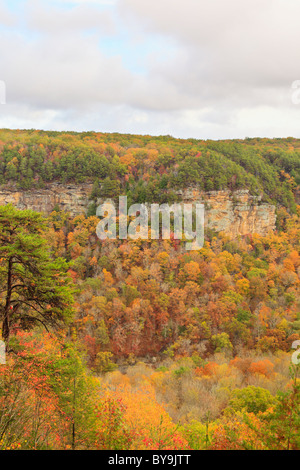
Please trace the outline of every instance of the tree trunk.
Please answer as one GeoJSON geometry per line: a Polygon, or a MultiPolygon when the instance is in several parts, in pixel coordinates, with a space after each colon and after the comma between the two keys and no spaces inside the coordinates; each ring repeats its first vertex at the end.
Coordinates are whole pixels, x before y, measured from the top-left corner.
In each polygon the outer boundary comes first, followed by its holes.
{"type": "Polygon", "coordinates": [[[76,447],[75,440],[75,421],[76,403],[76,377],[74,377],[73,388],[73,407],[72,413],[73,411],[72,428],[72,450],[75,450],[75,445],[76,447]]]}
{"type": "Polygon", "coordinates": [[[4,341],[6,345],[6,350],[8,350],[9,339],[10,333],[10,310],[11,306],[12,284],[12,269],[13,261],[11,256],[8,261],[8,266],[7,285],[6,300],[4,310],[2,329],[2,336],[4,341]]]}

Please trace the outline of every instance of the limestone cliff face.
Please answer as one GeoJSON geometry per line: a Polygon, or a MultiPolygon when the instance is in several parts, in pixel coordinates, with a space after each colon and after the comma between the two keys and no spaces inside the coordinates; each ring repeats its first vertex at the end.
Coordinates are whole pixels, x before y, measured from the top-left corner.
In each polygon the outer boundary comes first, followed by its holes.
{"type": "Polygon", "coordinates": [[[224,232],[234,238],[240,235],[244,235],[252,233],[256,233],[264,236],[275,229],[276,215],[276,209],[274,205],[261,203],[261,196],[252,196],[248,190],[240,190],[233,193],[228,190],[220,191],[202,192],[195,188],[191,188],[179,192],[184,203],[199,202],[204,204],[205,208],[205,226],[218,232],[224,232]]]}
{"type": "Polygon", "coordinates": [[[30,209],[39,212],[50,213],[57,204],[60,209],[70,212],[70,216],[74,216],[86,212],[89,202],[88,198],[92,190],[92,184],[70,185],[65,185],[57,183],[53,183],[48,185],[46,189],[34,189],[26,191],[10,190],[0,190],[0,205],[11,203],[19,209],[30,209]]]}
{"type": "MultiPolygon", "coordinates": [[[[242,190],[233,192],[227,191],[214,191],[205,193],[195,187],[184,190],[178,192],[182,198],[182,202],[190,203],[194,202],[205,203],[205,226],[218,232],[224,232],[234,238],[238,236],[253,233],[264,235],[275,229],[276,216],[275,211],[275,206],[268,204],[262,203],[259,197],[250,195],[248,190],[242,190]]],[[[50,213],[57,204],[60,209],[69,212],[72,217],[79,214],[86,213],[93,184],[67,185],[54,183],[49,185],[44,189],[23,191],[4,189],[0,190],[0,205],[11,203],[19,209],[30,209],[40,212],[50,213]]]]}

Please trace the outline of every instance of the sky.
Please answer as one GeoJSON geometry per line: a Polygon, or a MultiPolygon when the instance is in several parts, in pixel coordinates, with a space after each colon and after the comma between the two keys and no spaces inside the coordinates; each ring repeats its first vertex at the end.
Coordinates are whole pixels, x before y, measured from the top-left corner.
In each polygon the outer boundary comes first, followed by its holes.
{"type": "Polygon", "coordinates": [[[212,139],[216,140],[252,137],[300,137],[300,26],[300,0],[57,0],[0,0],[0,128],[111,132],[148,135],[169,135],[180,138],[212,139]]]}

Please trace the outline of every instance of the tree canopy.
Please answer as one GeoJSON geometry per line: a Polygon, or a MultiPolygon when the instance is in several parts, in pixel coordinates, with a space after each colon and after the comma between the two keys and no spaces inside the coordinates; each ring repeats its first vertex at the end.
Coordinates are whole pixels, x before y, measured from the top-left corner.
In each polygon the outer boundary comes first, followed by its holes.
{"type": "Polygon", "coordinates": [[[71,318],[72,310],[72,294],[71,281],[67,274],[67,262],[61,258],[52,259],[50,247],[41,232],[46,228],[44,216],[29,210],[20,211],[9,205],[0,207],[0,276],[2,288],[1,301],[1,308],[2,334],[4,341],[8,343],[11,329],[29,329],[39,323],[46,328],[57,326],[71,318]]]}

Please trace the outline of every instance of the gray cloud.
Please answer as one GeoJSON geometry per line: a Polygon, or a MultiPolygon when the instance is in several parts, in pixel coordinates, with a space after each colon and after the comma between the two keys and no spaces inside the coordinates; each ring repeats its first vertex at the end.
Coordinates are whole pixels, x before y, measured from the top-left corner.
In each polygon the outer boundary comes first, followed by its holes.
{"type": "Polygon", "coordinates": [[[98,102],[120,103],[125,100],[125,91],[130,85],[130,73],[124,68],[120,57],[116,56],[109,57],[102,53],[97,46],[97,37],[93,36],[86,37],[72,36],[65,37],[63,43],[59,36],[41,38],[37,41],[29,41],[21,35],[13,37],[9,34],[2,36],[2,44],[6,45],[2,58],[4,77],[7,84],[8,98],[11,102],[29,104],[34,106],[48,109],[85,108],[93,106],[98,102]],[[11,57],[18,57],[14,62],[11,57]]]}
{"type": "MultiPolygon", "coordinates": [[[[169,63],[168,58],[163,66],[153,66],[152,75],[161,77],[187,95],[191,94],[196,98],[214,100],[232,95],[233,101],[240,92],[243,102],[246,95],[257,95],[260,89],[279,90],[287,87],[298,76],[299,67],[296,59],[300,37],[300,30],[298,26],[298,20],[300,13],[300,5],[298,1],[268,0],[211,0],[207,2],[197,0],[163,0],[157,2],[134,0],[125,0],[120,3],[121,13],[127,17],[133,15],[150,34],[159,34],[163,37],[172,38],[178,47],[178,56],[169,63]]],[[[270,100],[270,92],[266,92],[266,99],[270,100]]],[[[275,91],[274,99],[280,95],[275,91]]]]}
{"type": "Polygon", "coordinates": [[[5,6],[6,2],[0,2],[1,21],[7,28],[0,30],[2,77],[7,86],[7,106],[1,108],[0,125],[7,113],[7,122],[46,128],[78,130],[100,130],[137,133],[171,134],[177,136],[209,138],[241,137],[255,135],[298,135],[299,107],[291,105],[290,84],[300,76],[300,71],[297,62],[300,31],[298,24],[300,5],[298,0],[212,0],[208,2],[201,0],[151,0],[124,0],[117,2],[114,8],[98,8],[103,2],[78,1],[74,7],[65,9],[45,1],[32,0],[25,4],[25,27],[16,27],[16,19],[5,6]],[[143,62],[143,72],[131,66],[143,62]],[[110,50],[106,47],[110,40],[115,46],[110,50]],[[145,44],[145,52],[141,57],[140,46],[145,44]]]}

